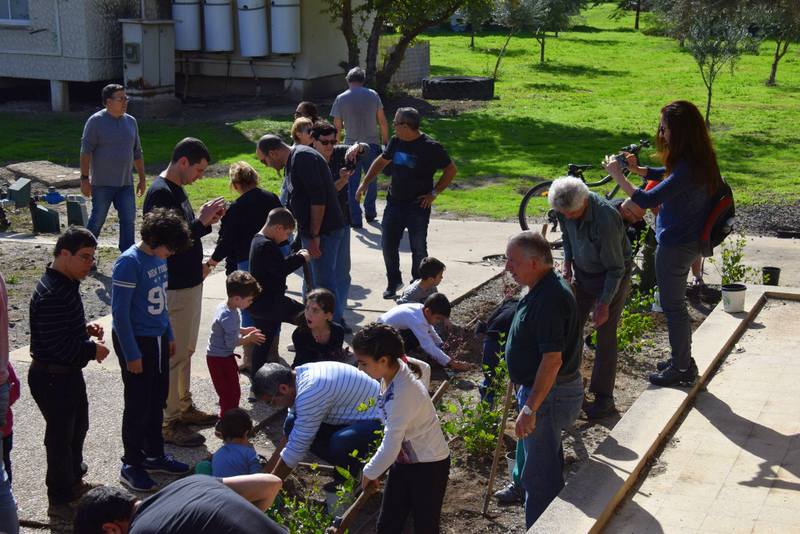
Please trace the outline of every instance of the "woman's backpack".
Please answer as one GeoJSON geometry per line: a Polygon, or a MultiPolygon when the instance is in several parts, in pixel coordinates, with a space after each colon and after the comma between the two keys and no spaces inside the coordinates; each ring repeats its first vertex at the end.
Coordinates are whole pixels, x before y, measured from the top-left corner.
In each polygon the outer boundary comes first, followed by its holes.
{"type": "Polygon", "coordinates": [[[700,242],[701,252],[704,257],[709,257],[713,256],[713,250],[717,246],[733,231],[735,222],[735,205],[732,191],[730,187],[723,179],[721,184],[710,200],[710,204],[711,208],[703,227],[700,237],[700,242]]]}

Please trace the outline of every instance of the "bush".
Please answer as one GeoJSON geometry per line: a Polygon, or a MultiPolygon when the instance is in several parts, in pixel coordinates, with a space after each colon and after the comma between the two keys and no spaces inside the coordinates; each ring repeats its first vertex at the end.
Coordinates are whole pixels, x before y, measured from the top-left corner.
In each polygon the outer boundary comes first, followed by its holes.
{"type": "MultiPolygon", "coordinates": [[[[442,429],[449,439],[460,437],[468,454],[474,456],[487,456],[492,454],[495,448],[499,434],[503,407],[499,402],[489,403],[484,400],[478,400],[461,396],[454,402],[443,403],[442,408],[445,413],[442,429]]],[[[502,398],[508,381],[508,375],[504,359],[501,352],[499,364],[495,369],[489,389],[496,401],[502,398]]]]}

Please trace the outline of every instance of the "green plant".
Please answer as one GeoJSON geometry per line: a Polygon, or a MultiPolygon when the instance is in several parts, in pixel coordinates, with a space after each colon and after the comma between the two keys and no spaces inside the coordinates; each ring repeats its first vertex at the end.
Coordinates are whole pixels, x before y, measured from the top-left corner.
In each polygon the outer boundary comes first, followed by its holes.
{"type": "Polygon", "coordinates": [[[325,505],[312,499],[312,495],[318,492],[319,486],[317,469],[312,469],[311,489],[305,492],[303,497],[290,496],[283,491],[279,494],[275,504],[267,511],[267,515],[287,528],[291,534],[324,534],[325,530],[331,525],[334,518],[326,512],[325,505]]]}
{"type": "Polygon", "coordinates": [[[644,333],[654,330],[654,319],[649,313],[654,302],[653,291],[643,293],[638,290],[633,289],[630,294],[621,315],[617,330],[617,340],[618,350],[624,352],[640,352],[645,345],[642,337],[644,333]]]}
{"type": "MultiPolygon", "coordinates": [[[[442,408],[445,413],[442,428],[448,438],[459,437],[463,441],[464,447],[468,454],[474,456],[483,456],[490,455],[495,448],[501,423],[502,407],[499,402],[490,403],[484,400],[471,399],[464,396],[458,396],[455,402],[443,403],[442,408]]],[[[503,394],[508,381],[508,375],[505,362],[500,352],[500,363],[495,367],[489,389],[495,399],[500,398],[503,394]]]]}
{"type": "Polygon", "coordinates": [[[732,236],[721,244],[720,251],[720,259],[714,258],[710,258],[709,260],[721,276],[722,284],[743,283],[763,283],[758,269],[744,264],[744,250],[746,243],[746,237],[742,234],[737,234],[736,236],[732,236]]]}
{"type": "Polygon", "coordinates": [[[18,281],[19,281],[17,276],[13,274],[11,274],[5,279],[6,283],[10,285],[14,285],[18,283],[18,281]]]}

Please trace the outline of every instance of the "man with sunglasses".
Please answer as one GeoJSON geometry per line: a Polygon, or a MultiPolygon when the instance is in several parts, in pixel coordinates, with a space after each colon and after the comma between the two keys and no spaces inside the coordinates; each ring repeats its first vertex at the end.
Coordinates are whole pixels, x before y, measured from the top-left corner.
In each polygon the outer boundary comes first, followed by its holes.
{"type": "Polygon", "coordinates": [[[412,280],[420,279],[419,266],[422,259],[428,256],[427,247],[427,232],[431,211],[431,206],[437,196],[447,188],[457,173],[456,167],[441,144],[420,131],[420,114],[415,108],[398,108],[393,123],[395,133],[382,155],[374,161],[355,195],[358,202],[367,191],[369,185],[391,162],[391,180],[382,222],[382,247],[388,282],[382,298],[391,300],[403,285],[399,259],[399,246],[404,232],[407,228],[412,254],[412,280]],[[443,171],[441,177],[434,187],[433,178],[438,169],[443,171]]]}
{"type": "Polygon", "coordinates": [[[128,101],[123,85],[109,84],[102,89],[103,109],[92,115],[86,122],[81,141],[80,165],[81,169],[81,191],[84,196],[92,198],[92,209],[87,228],[98,238],[112,203],[118,213],[120,229],[119,236],[119,249],[122,253],[134,243],[134,226],[136,215],[135,198],[132,173],[132,167],[136,168],[138,176],[136,195],[142,196],[146,188],[146,178],[137,120],[126,113],[128,101]]]}
{"type": "Polygon", "coordinates": [[[79,288],[81,280],[86,278],[95,260],[97,241],[90,231],[82,227],[70,226],[58,239],[53,252],[54,258],[35,288],[30,304],[31,363],[28,375],[28,382],[31,393],[46,422],[44,441],[47,463],[46,482],[49,505],[47,515],[55,519],[71,521],[75,510],[69,505],[94,486],[81,481],[87,467],[83,462],[83,445],[89,426],[87,393],[82,370],[91,360],[102,362],[110,352],[104,342],[104,328],[96,323],[87,324],[79,288]]]}

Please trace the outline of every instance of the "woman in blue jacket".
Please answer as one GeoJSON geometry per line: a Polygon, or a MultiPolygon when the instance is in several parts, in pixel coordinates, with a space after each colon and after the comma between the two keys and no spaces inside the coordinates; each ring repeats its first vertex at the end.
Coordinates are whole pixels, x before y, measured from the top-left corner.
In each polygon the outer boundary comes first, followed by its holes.
{"type": "Polygon", "coordinates": [[[648,179],[661,179],[659,184],[648,191],[635,187],[626,179],[621,165],[614,156],[607,156],[603,166],[631,199],[644,210],[661,205],[656,220],[656,273],[661,306],[666,317],[671,348],[671,359],[658,363],[658,371],[648,377],[653,384],[661,386],[691,385],[697,377],[697,367],[691,355],[691,324],[685,301],[687,277],[691,264],[700,255],[699,238],[710,209],[710,200],[722,181],[715,154],[703,117],[694,104],[683,100],[672,102],[663,108],[656,138],[657,155],[664,164],[664,168],[632,168],[632,172],[644,173],[648,179]]]}

